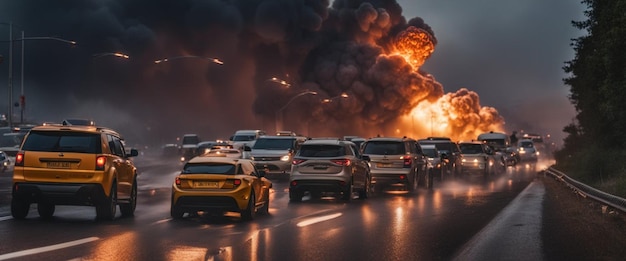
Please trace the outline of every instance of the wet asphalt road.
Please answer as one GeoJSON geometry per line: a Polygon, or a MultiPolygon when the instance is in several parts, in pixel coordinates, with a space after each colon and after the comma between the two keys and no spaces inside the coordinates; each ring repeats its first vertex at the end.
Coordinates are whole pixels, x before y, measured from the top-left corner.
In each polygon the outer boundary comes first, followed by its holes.
{"type": "Polygon", "coordinates": [[[368,199],[347,202],[330,198],[310,200],[306,197],[299,203],[290,203],[288,199],[288,181],[284,178],[271,177],[274,183],[271,195],[270,215],[258,217],[251,222],[242,222],[235,212],[222,217],[196,216],[174,221],[169,217],[170,185],[181,166],[175,159],[140,157],[135,161],[140,171],[138,205],[134,218],[120,218],[107,222],[95,220],[95,209],[90,207],[58,206],[53,220],[40,219],[33,205],[26,220],[13,220],[10,216],[10,175],[3,173],[0,179],[0,259],[31,260],[43,258],[49,260],[309,260],[449,260],[458,255],[465,245],[488,224],[522,191],[535,179],[536,170],[524,167],[509,168],[506,173],[489,179],[473,176],[452,180],[436,181],[433,189],[421,189],[415,193],[378,193],[368,199]]]}

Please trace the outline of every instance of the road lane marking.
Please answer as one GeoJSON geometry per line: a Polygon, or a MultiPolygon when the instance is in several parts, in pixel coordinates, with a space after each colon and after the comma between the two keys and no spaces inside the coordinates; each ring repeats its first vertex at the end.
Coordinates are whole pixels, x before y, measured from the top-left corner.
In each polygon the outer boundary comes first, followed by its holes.
{"type": "Polygon", "coordinates": [[[20,257],[47,252],[75,246],[95,241],[100,239],[97,237],[91,237],[82,239],[53,245],[25,250],[0,255],[0,260],[5,260],[20,257]]]}
{"type": "Polygon", "coordinates": [[[12,216],[2,216],[4,217],[0,217],[0,221],[4,221],[12,219],[12,216]]]}
{"type": "Polygon", "coordinates": [[[332,214],[318,217],[312,218],[302,221],[298,223],[297,224],[298,227],[303,227],[317,223],[327,221],[338,217],[342,215],[341,213],[334,213],[336,214],[332,214]]]}

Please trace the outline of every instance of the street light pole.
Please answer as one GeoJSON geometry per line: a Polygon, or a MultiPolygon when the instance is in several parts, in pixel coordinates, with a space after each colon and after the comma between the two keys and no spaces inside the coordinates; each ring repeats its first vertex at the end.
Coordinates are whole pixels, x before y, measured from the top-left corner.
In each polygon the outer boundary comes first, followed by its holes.
{"type": "Polygon", "coordinates": [[[9,129],[13,127],[12,118],[13,120],[12,114],[13,110],[12,109],[13,104],[12,95],[12,78],[13,70],[12,66],[13,62],[12,55],[13,57],[13,43],[12,22],[10,22],[9,25],[9,35],[10,33],[9,42],[9,65],[8,86],[8,114],[7,116],[9,129]]]}
{"type": "Polygon", "coordinates": [[[275,121],[276,128],[276,132],[278,132],[283,126],[282,127],[283,119],[283,110],[289,105],[297,98],[306,95],[310,94],[311,95],[317,95],[317,92],[308,90],[300,93],[299,93],[293,97],[283,106],[278,110],[276,112],[276,123],[275,121]]]}
{"type": "MultiPolygon", "coordinates": [[[[25,47],[25,40],[54,40],[63,42],[68,43],[74,45],[77,43],[76,42],[55,37],[26,37],[24,32],[22,29],[21,34],[21,39],[15,39],[22,42],[21,51],[21,80],[20,103],[20,124],[24,124],[25,104],[24,81],[24,65],[25,61],[24,57],[25,47]]],[[[12,92],[12,80],[10,80],[11,83],[9,87],[10,94],[9,99],[9,103],[11,118],[9,126],[12,127],[12,105],[13,101],[12,92]]],[[[11,67],[12,59],[10,59],[10,73],[12,76],[12,71],[11,67]]],[[[10,47],[13,43],[12,37],[10,40],[10,47]]],[[[10,49],[10,57],[12,57],[12,49],[10,49]]]]}

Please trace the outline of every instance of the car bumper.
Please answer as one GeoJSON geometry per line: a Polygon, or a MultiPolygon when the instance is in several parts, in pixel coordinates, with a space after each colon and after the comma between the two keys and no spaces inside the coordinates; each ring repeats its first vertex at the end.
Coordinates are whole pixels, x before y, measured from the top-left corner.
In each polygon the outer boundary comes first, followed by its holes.
{"type": "Polygon", "coordinates": [[[105,201],[107,197],[101,184],[65,184],[43,183],[15,183],[13,187],[13,197],[33,203],[44,201],[50,202],[56,205],[82,205],[91,206],[105,201]]]}
{"type": "Polygon", "coordinates": [[[215,191],[203,190],[194,191],[192,190],[183,190],[174,186],[172,189],[173,193],[172,198],[172,205],[188,211],[210,211],[214,210],[231,211],[241,211],[247,207],[250,194],[250,189],[249,187],[226,191],[214,190],[215,191]]]}

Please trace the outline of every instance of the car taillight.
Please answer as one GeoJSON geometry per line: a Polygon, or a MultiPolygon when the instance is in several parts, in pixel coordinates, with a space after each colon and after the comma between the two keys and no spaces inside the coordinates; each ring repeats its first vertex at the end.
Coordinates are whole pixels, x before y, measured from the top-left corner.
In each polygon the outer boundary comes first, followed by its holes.
{"type": "Polygon", "coordinates": [[[400,157],[404,160],[403,163],[403,167],[406,168],[410,168],[412,164],[412,158],[409,156],[402,156],[404,157],[400,157]]]}
{"type": "Polygon", "coordinates": [[[225,182],[232,184],[233,184],[234,187],[239,187],[237,186],[241,185],[242,181],[241,179],[229,179],[225,182]]]}
{"type": "Polygon", "coordinates": [[[106,163],[106,156],[98,156],[96,159],[96,170],[104,170],[106,163]]]}
{"type": "Polygon", "coordinates": [[[336,160],[331,160],[332,163],[343,166],[350,166],[351,164],[351,160],[349,159],[334,159],[336,160]]]}
{"type": "Polygon", "coordinates": [[[406,175],[403,174],[399,176],[400,181],[401,180],[405,180],[406,179],[406,175]]]}
{"type": "Polygon", "coordinates": [[[178,175],[175,179],[175,184],[176,186],[180,186],[181,184],[180,176],[179,178],[178,175]]]}
{"type": "Polygon", "coordinates": [[[15,166],[23,166],[24,162],[24,152],[18,152],[16,155],[15,162],[15,166]]]}
{"type": "Polygon", "coordinates": [[[294,159],[292,162],[293,165],[297,165],[302,163],[306,161],[307,160],[301,159],[294,159]]]}

